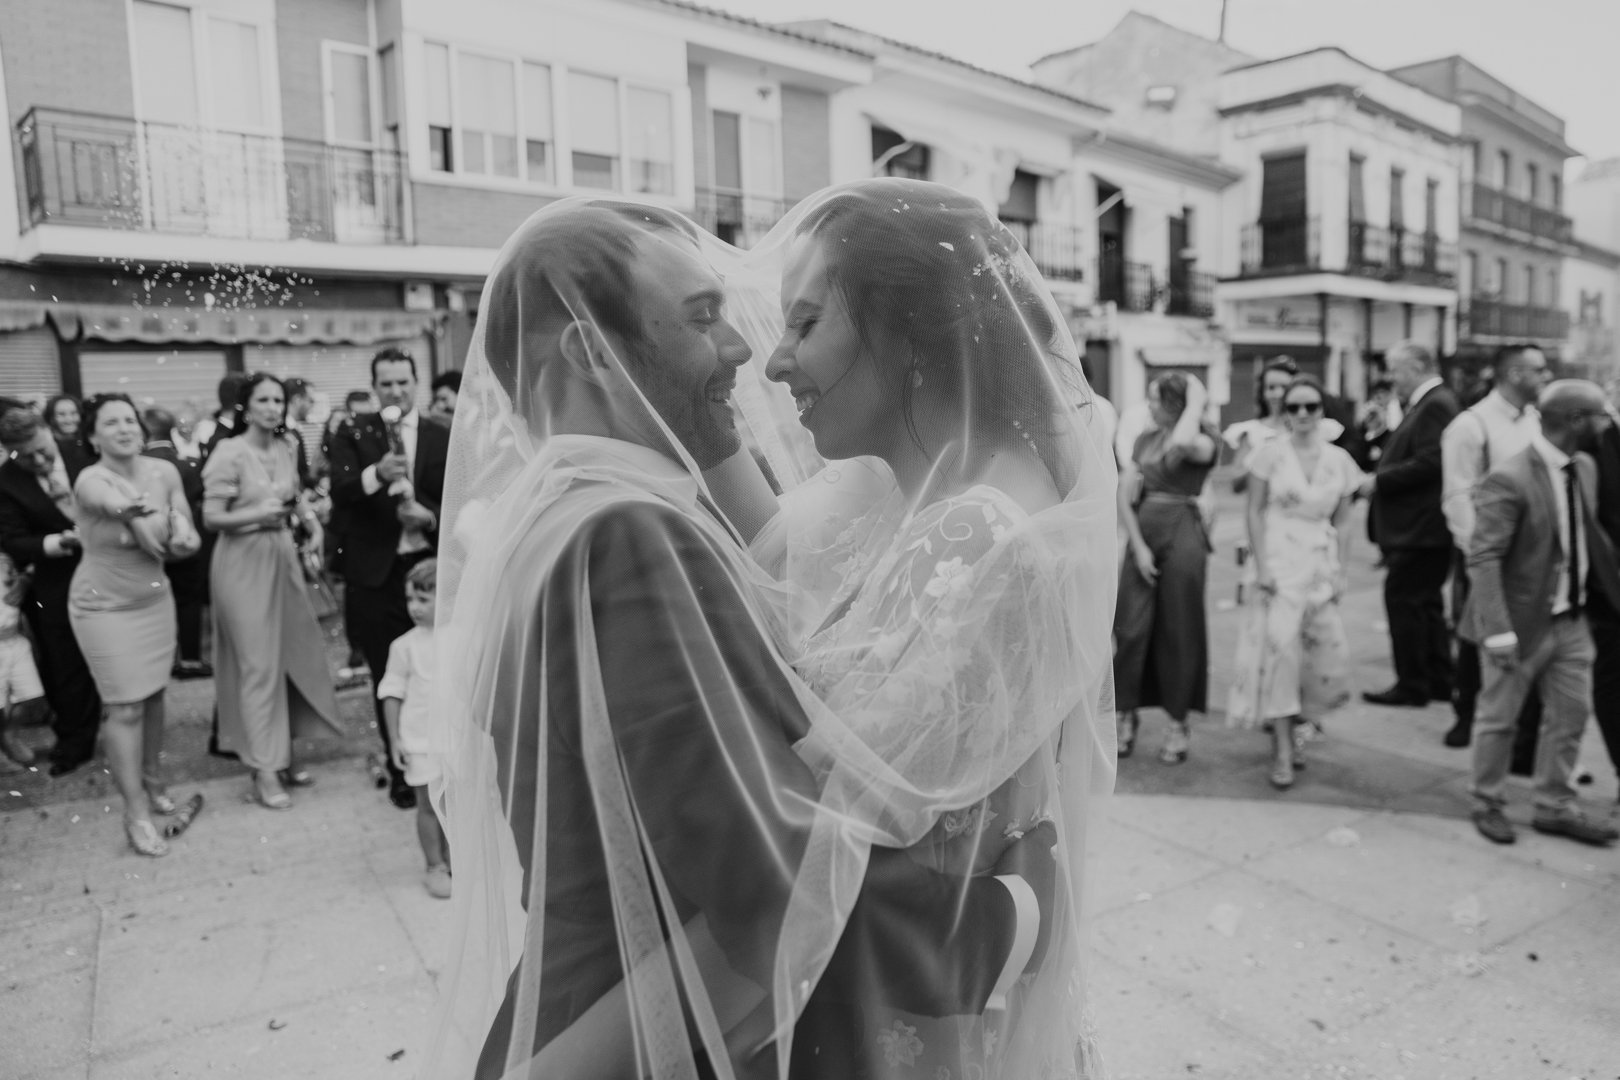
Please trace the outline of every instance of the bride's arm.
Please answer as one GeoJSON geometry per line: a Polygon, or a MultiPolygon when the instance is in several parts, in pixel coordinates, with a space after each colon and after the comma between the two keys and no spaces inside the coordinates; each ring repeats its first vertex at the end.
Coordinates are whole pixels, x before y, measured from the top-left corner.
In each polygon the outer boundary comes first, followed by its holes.
{"type": "Polygon", "coordinates": [[[713,499],[741,536],[744,543],[751,542],[761,529],[778,511],[777,497],[762,470],[747,448],[743,447],[730,458],[703,474],[713,499]]]}

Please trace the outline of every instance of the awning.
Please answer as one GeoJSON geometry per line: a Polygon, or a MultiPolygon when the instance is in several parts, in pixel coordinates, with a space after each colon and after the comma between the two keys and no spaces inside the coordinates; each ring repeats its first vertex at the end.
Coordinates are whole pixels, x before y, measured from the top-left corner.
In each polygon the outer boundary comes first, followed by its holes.
{"type": "Polygon", "coordinates": [[[433,313],[387,310],[217,309],[176,307],[144,308],[123,305],[55,304],[48,306],[47,315],[65,340],[83,339],[109,342],[255,344],[343,344],[366,345],[415,337],[433,330],[436,317],[433,313]]]}
{"type": "Polygon", "coordinates": [[[11,332],[37,328],[45,323],[47,304],[40,302],[0,300],[0,332],[11,332]]]}

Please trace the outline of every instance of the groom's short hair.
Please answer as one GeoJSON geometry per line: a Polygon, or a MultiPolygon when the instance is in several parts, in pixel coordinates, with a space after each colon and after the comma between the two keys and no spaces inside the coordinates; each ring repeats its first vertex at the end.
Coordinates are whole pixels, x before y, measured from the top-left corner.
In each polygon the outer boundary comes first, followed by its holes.
{"type": "Polygon", "coordinates": [[[514,400],[524,333],[551,332],[585,316],[623,341],[635,362],[651,355],[637,300],[633,269],[639,239],[651,232],[672,232],[696,241],[696,228],[681,215],[655,207],[606,199],[546,215],[524,226],[508,259],[494,276],[485,305],[485,354],[496,380],[514,400]]]}

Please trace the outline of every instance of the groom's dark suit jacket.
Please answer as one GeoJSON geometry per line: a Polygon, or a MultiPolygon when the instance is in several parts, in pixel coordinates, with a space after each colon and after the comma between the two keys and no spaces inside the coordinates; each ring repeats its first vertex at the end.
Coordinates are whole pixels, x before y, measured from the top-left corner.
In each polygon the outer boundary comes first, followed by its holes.
{"type": "MultiPolygon", "coordinates": [[[[624,778],[678,910],[660,915],[685,921],[702,913],[734,970],[768,988],[779,926],[793,882],[804,837],[803,822],[787,820],[797,795],[813,803],[817,784],[792,749],[808,724],[721,557],[695,523],[673,507],[649,502],[616,503],[581,530],[539,591],[537,610],[515,613],[509,631],[545,647],[544,676],[534,658],[504,654],[494,689],[496,746],[518,745],[519,762],[499,762],[518,852],[528,858],[536,799],[545,797],[547,816],[544,941],[536,1047],[542,1047],[624,978],[592,791],[580,750],[577,658],[573,645],[580,615],[579,583],[587,580],[596,649],[624,778]],[[541,759],[537,733],[500,729],[534,714],[542,698],[551,717],[543,779],[532,765],[541,759]],[[717,645],[718,661],[706,665],[707,637],[717,645]]],[[[900,851],[876,849],[847,926],[795,1034],[794,1080],[853,1075],[837,1047],[850,1012],[880,991],[885,1003],[922,1015],[942,1016],[982,1012],[1012,948],[1016,917],[1007,890],[989,877],[964,882],[923,868],[900,851]]],[[[514,996],[510,988],[476,1076],[498,1077],[510,1030],[514,996]]]]}

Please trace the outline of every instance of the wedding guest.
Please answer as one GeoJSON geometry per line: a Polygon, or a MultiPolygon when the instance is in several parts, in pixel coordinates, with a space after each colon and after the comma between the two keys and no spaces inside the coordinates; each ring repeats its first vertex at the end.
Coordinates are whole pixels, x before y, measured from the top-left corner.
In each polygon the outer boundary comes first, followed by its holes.
{"type": "Polygon", "coordinates": [[[96,462],[82,471],[73,489],[85,554],[72,578],[68,607],[72,627],[103,704],[103,731],[111,772],[125,804],[125,830],[132,849],[144,856],[161,856],[167,852],[165,837],[179,834],[202,804],[198,794],[182,810],[168,795],[161,762],[165,717],[164,694],[175,652],[175,604],[163,566],[165,558],[195,555],[200,546],[176,469],[171,464],[143,456],[144,434],[136,408],[126,394],[104,394],[92,398],[85,406],[85,427],[96,462]],[[174,818],[160,835],[152,820],[153,812],[174,818]]]}
{"type": "Polygon", "coordinates": [[[292,759],[294,737],[341,733],[335,696],[324,653],[324,641],[306,589],[301,556],[319,555],[322,544],[320,524],[300,501],[295,447],[285,434],[286,405],[282,382],[270,374],[258,373],[246,378],[235,406],[233,428],[242,434],[219,444],[204,468],[204,522],[219,534],[210,568],[220,749],[235,753],[253,772],[255,799],[268,809],[288,809],[292,801],[284,786],[306,786],[314,779],[292,759]],[[294,542],[294,526],[303,529],[303,542],[294,542]]]}
{"type": "Polygon", "coordinates": [[[1570,782],[1590,708],[1595,652],[1585,613],[1592,596],[1600,591],[1612,609],[1620,599],[1620,575],[1612,548],[1593,515],[1598,502],[1595,464],[1579,447],[1589,444],[1610,420],[1600,389],[1584,379],[1552,382],[1539,397],[1541,429],[1528,448],[1497,465],[1478,487],[1469,569],[1472,588],[1459,630],[1483,652],[1483,682],[1474,729],[1472,792],[1478,802],[1472,818],[1481,835],[1494,843],[1512,843],[1517,835],[1505,814],[1506,780],[1516,727],[1527,690],[1539,685],[1545,703],[1535,772],[1533,829],[1603,847],[1620,838],[1620,830],[1582,813],[1570,782]]]}
{"type": "MultiPolygon", "coordinates": [[[[208,565],[200,551],[190,557],[170,561],[165,568],[174,594],[178,629],[177,639],[178,657],[171,672],[174,678],[182,680],[212,677],[214,668],[202,658],[202,619],[208,597],[207,582],[208,565]]],[[[142,419],[149,437],[143,452],[146,456],[169,462],[178,472],[193,524],[200,534],[203,527],[201,515],[203,488],[201,468],[197,462],[181,455],[174,441],[175,417],[166,410],[154,407],[144,411],[142,419]]]]}
{"type": "Polygon", "coordinates": [[[1378,464],[1377,471],[1364,481],[1359,493],[1371,499],[1378,544],[1387,567],[1384,598],[1397,682],[1383,691],[1363,692],[1364,700],[1377,705],[1423,708],[1431,701],[1450,701],[1452,690],[1452,660],[1442,592],[1451,564],[1452,539],[1442,512],[1442,433],[1458,412],[1457,398],[1444,385],[1432,350],[1410,339],[1391,346],[1385,361],[1404,413],[1378,464]]]}
{"type": "Polygon", "coordinates": [[[1338,604],[1344,593],[1350,534],[1342,528],[1362,476],[1348,453],[1328,440],[1321,428],[1326,395],[1319,380],[1306,374],[1293,379],[1282,400],[1290,436],[1265,442],[1249,459],[1247,526],[1258,596],[1241,633],[1226,718],[1231,726],[1270,728],[1274,740],[1271,783],[1281,790],[1293,785],[1295,768],[1303,767],[1301,737],[1347,700],[1348,644],[1338,604]]]}
{"type": "Polygon", "coordinates": [[[45,421],[57,443],[70,483],[76,479],[80,471],[94,460],[94,456],[87,447],[86,436],[81,420],[81,405],[78,399],[70,395],[60,394],[49,399],[44,410],[45,421]]]}
{"type": "Polygon", "coordinates": [[[69,587],[82,555],[71,486],[55,440],[37,415],[25,408],[8,410],[0,418],[0,442],[9,457],[0,468],[0,550],[32,573],[23,608],[38,649],[39,664],[53,718],[54,745],[50,752],[49,774],[54,777],[68,774],[94,757],[102,704],[70,623],[68,607],[69,587]]]}
{"type": "Polygon", "coordinates": [[[219,407],[211,420],[198,426],[197,437],[202,445],[202,457],[205,462],[221,441],[239,433],[235,426],[235,404],[242,386],[248,377],[245,373],[233,371],[223,376],[217,386],[219,407]]]}
{"type": "MultiPolygon", "coordinates": [[[[417,371],[413,356],[400,348],[386,347],[372,359],[373,389],[382,405],[398,408],[402,416],[392,428],[377,414],[355,416],[330,439],[333,510],[341,512],[345,534],[341,560],[346,584],[344,621],[349,640],[359,649],[375,680],[385,671],[389,645],[412,626],[405,599],[404,578],[411,565],[434,553],[450,431],[435,419],[421,417],[415,406],[417,371]]],[[[394,763],[385,719],[378,701],[377,721],[390,780],[390,798],[401,810],[415,807],[415,795],[394,763]]]]}
{"type": "Polygon", "coordinates": [[[313,467],[304,431],[310,426],[309,418],[314,402],[312,385],[306,380],[295,377],[284,380],[287,398],[287,411],[286,434],[296,445],[298,468],[301,490],[308,491],[315,487],[317,476],[313,467]]]}
{"type": "Polygon", "coordinates": [[[377,685],[376,696],[383,704],[393,762],[416,794],[416,831],[426,862],[424,888],[434,898],[447,899],[452,895],[447,843],[441,824],[429,801],[427,785],[442,775],[442,762],[435,750],[433,707],[435,654],[434,639],[436,560],[430,557],[414,565],[406,574],[406,600],[414,626],[390,645],[386,672],[377,685]]]}
{"type": "Polygon", "coordinates": [[[432,400],[430,412],[447,424],[453,419],[462,380],[462,371],[452,369],[441,373],[433,379],[431,384],[432,400]]]}
{"type": "Polygon", "coordinates": [[[1255,386],[1255,418],[1228,425],[1221,437],[1233,453],[1233,460],[1243,470],[1234,481],[1234,490],[1242,492],[1247,485],[1247,461],[1259,446],[1287,432],[1286,417],[1282,409],[1282,397],[1299,373],[1298,364],[1289,356],[1280,356],[1266,363],[1255,386]]]}
{"type": "MultiPolygon", "coordinates": [[[[1596,656],[1592,671],[1592,708],[1613,769],[1620,776],[1620,604],[1612,603],[1602,590],[1588,590],[1587,616],[1596,656]]],[[[1613,547],[1620,545],[1620,425],[1616,421],[1615,404],[1620,387],[1612,380],[1608,386],[1610,421],[1584,449],[1596,460],[1598,490],[1595,513],[1598,525],[1613,547]]]]}
{"type": "MultiPolygon", "coordinates": [[[[1492,469],[1528,447],[1541,428],[1535,402],[1551,373],[1543,351],[1526,345],[1508,345],[1498,350],[1495,360],[1496,376],[1491,391],[1449,423],[1442,436],[1443,513],[1454,544],[1452,580],[1452,611],[1462,612],[1469,590],[1467,555],[1471,549],[1475,520],[1474,500],[1479,484],[1492,469]]],[[[1452,703],[1456,721],[1443,740],[1447,747],[1462,748],[1470,742],[1481,678],[1480,659],[1476,646],[1459,637],[1456,652],[1456,675],[1452,703]]],[[[1533,770],[1535,735],[1541,720],[1541,696],[1532,690],[1526,698],[1514,755],[1516,771],[1528,776],[1533,770]]]]}
{"type": "Polygon", "coordinates": [[[1119,515],[1130,542],[1120,581],[1115,621],[1116,649],[1114,664],[1119,754],[1128,757],[1134,746],[1140,708],[1159,707],[1169,714],[1172,726],[1158,758],[1165,764],[1179,764],[1187,759],[1190,747],[1189,713],[1207,711],[1208,662],[1205,590],[1209,541],[1197,499],[1216,458],[1216,434],[1202,419],[1207,394],[1199,380],[1172,372],[1149,383],[1148,397],[1154,428],[1138,436],[1131,459],[1121,470],[1119,515]]]}
{"type": "Polygon", "coordinates": [[[31,644],[21,631],[22,618],[19,606],[26,593],[28,582],[8,556],[0,553],[0,752],[19,765],[33,765],[36,759],[33,750],[17,737],[15,728],[31,719],[45,705],[44,688],[34,660],[31,644]]]}
{"type": "Polygon", "coordinates": [[[197,429],[199,422],[199,411],[193,399],[186,399],[175,413],[175,421],[171,439],[180,457],[200,464],[202,457],[202,442],[197,436],[197,429]]]}

